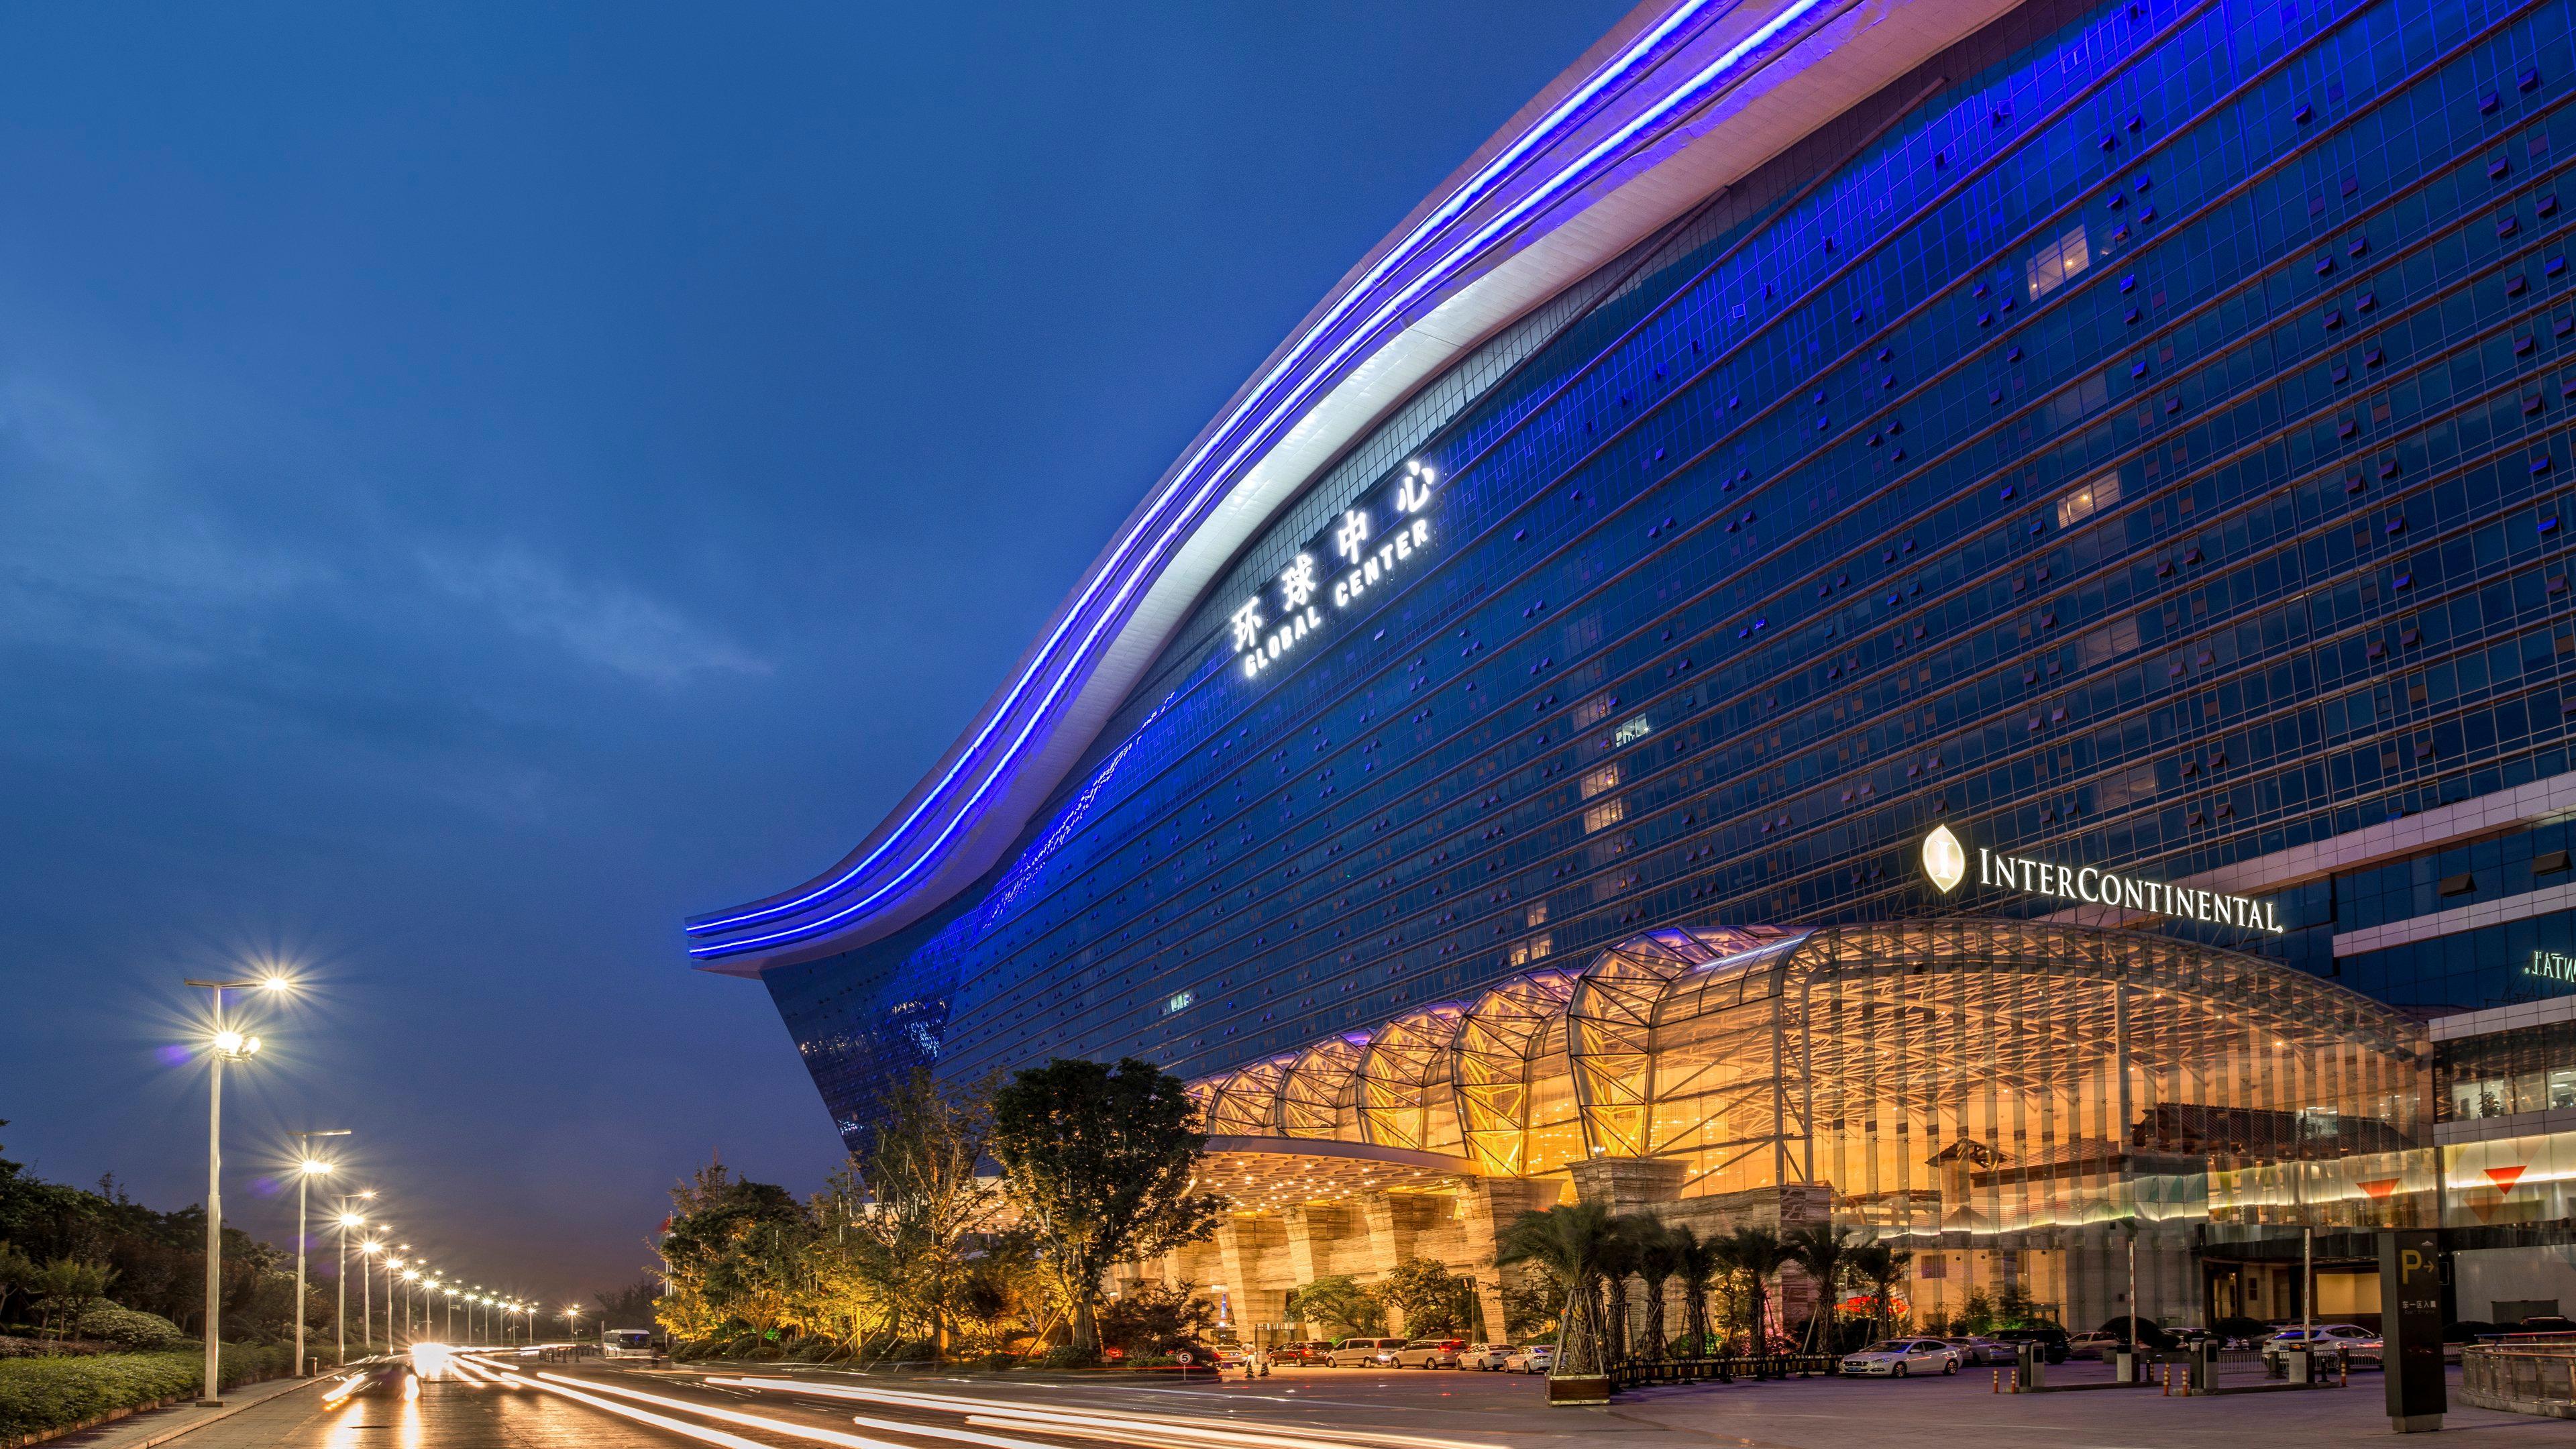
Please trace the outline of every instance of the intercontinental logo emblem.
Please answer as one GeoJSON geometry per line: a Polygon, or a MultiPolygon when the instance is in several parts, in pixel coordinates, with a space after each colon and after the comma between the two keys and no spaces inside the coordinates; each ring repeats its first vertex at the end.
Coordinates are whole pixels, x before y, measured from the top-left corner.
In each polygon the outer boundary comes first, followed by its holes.
{"type": "Polygon", "coordinates": [[[1922,860],[1925,874],[1940,891],[1946,894],[1953,890],[1964,877],[1966,865],[1965,852],[1957,837],[1945,826],[1937,826],[1923,841],[1922,860]]]}
{"type": "MultiPolygon", "coordinates": [[[[2125,876],[2091,866],[2073,867],[2032,858],[2002,855],[1980,846],[1976,852],[1976,884],[2079,902],[2276,934],[2283,933],[2274,902],[2125,876]]],[[[1923,841],[1921,856],[1925,876],[1945,895],[1967,878],[1966,847],[1947,826],[1936,826],[1923,841]]]]}

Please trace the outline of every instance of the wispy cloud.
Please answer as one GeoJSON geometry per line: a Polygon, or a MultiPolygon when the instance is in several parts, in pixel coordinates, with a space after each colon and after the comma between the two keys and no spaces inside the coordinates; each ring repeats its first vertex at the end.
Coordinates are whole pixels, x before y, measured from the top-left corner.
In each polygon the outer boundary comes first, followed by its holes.
{"type": "Polygon", "coordinates": [[[676,685],[708,673],[766,675],[772,666],[659,602],[620,584],[578,581],[556,565],[512,545],[476,557],[432,552],[421,555],[429,579],[452,597],[492,608],[515,632],[556,646],[608,669],[663,685],[676,685]]]}

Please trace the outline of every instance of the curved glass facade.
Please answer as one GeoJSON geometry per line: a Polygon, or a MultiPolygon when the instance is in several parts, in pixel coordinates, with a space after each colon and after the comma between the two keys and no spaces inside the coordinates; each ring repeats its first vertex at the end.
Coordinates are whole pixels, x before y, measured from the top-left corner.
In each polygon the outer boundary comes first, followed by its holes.
{"type": "MultiPolygon", "coordinates": [[[[1640,1091],[1642,1007],[1669,979],[1577,984],[1545,968],[1660,925],[1771,921],[1826,926],[1960,909],[2038,915],[2064,904],[1995,891],[1944,900],[1922,881],[1913,848],[1936,822],[1995,849],[2266,896],[2285,933],[2163,921],[2127,924],[2273,957],[2403,1006],[2469,1006],[2570,990],[2505,949],[2434,950],[2453,896],[2401,889],[2390,868],[2539,820],[2568,764],[2576,637],[2564,544],[2576,384],[2576,292],[2566,264],[2576,148],[2576,18],[2568,2],[2179,3],[2025,4],[1834,119],[1432,379],[1313,482],[1220,576],[1008,859],[937,913],[867,947],[762,973],[845,1134],[863,1127],[874,1086],[920,1062],[959,1080],[1060,1055],[1137,1055],[1213,1079],[1217,1131],[1372,1140],[1470,1156],[1505,1172],[1592,1147],[1643,1153],[1664,1129],[1640,1091]],[[1568,1077],[1530,1073],[1576,1027],[1605,1044],[1568,1077]]],[[[2537,945],[2566,855],[2544,841],[2482,886],[2537,945]]]]}

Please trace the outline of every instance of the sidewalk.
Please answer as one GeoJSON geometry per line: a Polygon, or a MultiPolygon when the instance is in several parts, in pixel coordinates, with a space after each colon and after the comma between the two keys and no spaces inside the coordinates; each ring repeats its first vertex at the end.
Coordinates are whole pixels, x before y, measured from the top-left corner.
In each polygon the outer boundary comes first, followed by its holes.
{"type": "MultiPolygon", "coordinates": [[[[327,1380],[279,1378],[227,1391],[222,1409],[206,1409],[184,1404],[143,1412],[44,1442],[38,1449],[149,1449],[237,1415],[247,1415],[234,1428],[256,1428],[256,1437],[243,1439],[243,1443],[267,1444],[317,1409],[319,1396],[288,1398],[298,1390],[314,1388],[327,1380]]],[[[204,1441],[189,1440],[190,1449],[204,1441]]]]}

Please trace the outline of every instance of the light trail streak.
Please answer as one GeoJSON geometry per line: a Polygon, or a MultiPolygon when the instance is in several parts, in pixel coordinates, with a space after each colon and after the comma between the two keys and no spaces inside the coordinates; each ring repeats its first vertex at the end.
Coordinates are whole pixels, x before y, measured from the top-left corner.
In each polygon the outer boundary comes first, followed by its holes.
{"type": "Polygon", "coordinates": [[[707,1384],[763,1391],[788,1392],[958,1413],[970,1423],[1096,1437],[1142,1436],[1142,1442],[1160,1447],[1179,1441],[1238,1449],[1344,1449],[1355,1443],[1397,1446],[1401,1449],[1494,1449],[1481,1442],[1373,1432],[1334,1431],[1330,1437],[1294,1430],[1252,1430],[1238,1423],[1192,1416],[1143,1414],[1091,1407],[1026,1406],[964,1396],[770,1379],[709,1377],[707,1384]]]}
{"type": "MultiPolygon", "coordinates": [[[[689,1423],[573,1388],[562,1382],[533,1383],[527,1380],[518,1380],[611,1413],[726,1449],[775,1449],[758,1441],[720,1430],[689,1423]]],[[[556,1376],[539,1374],[537,1378],[551,1380],[556,1376]]]]}

